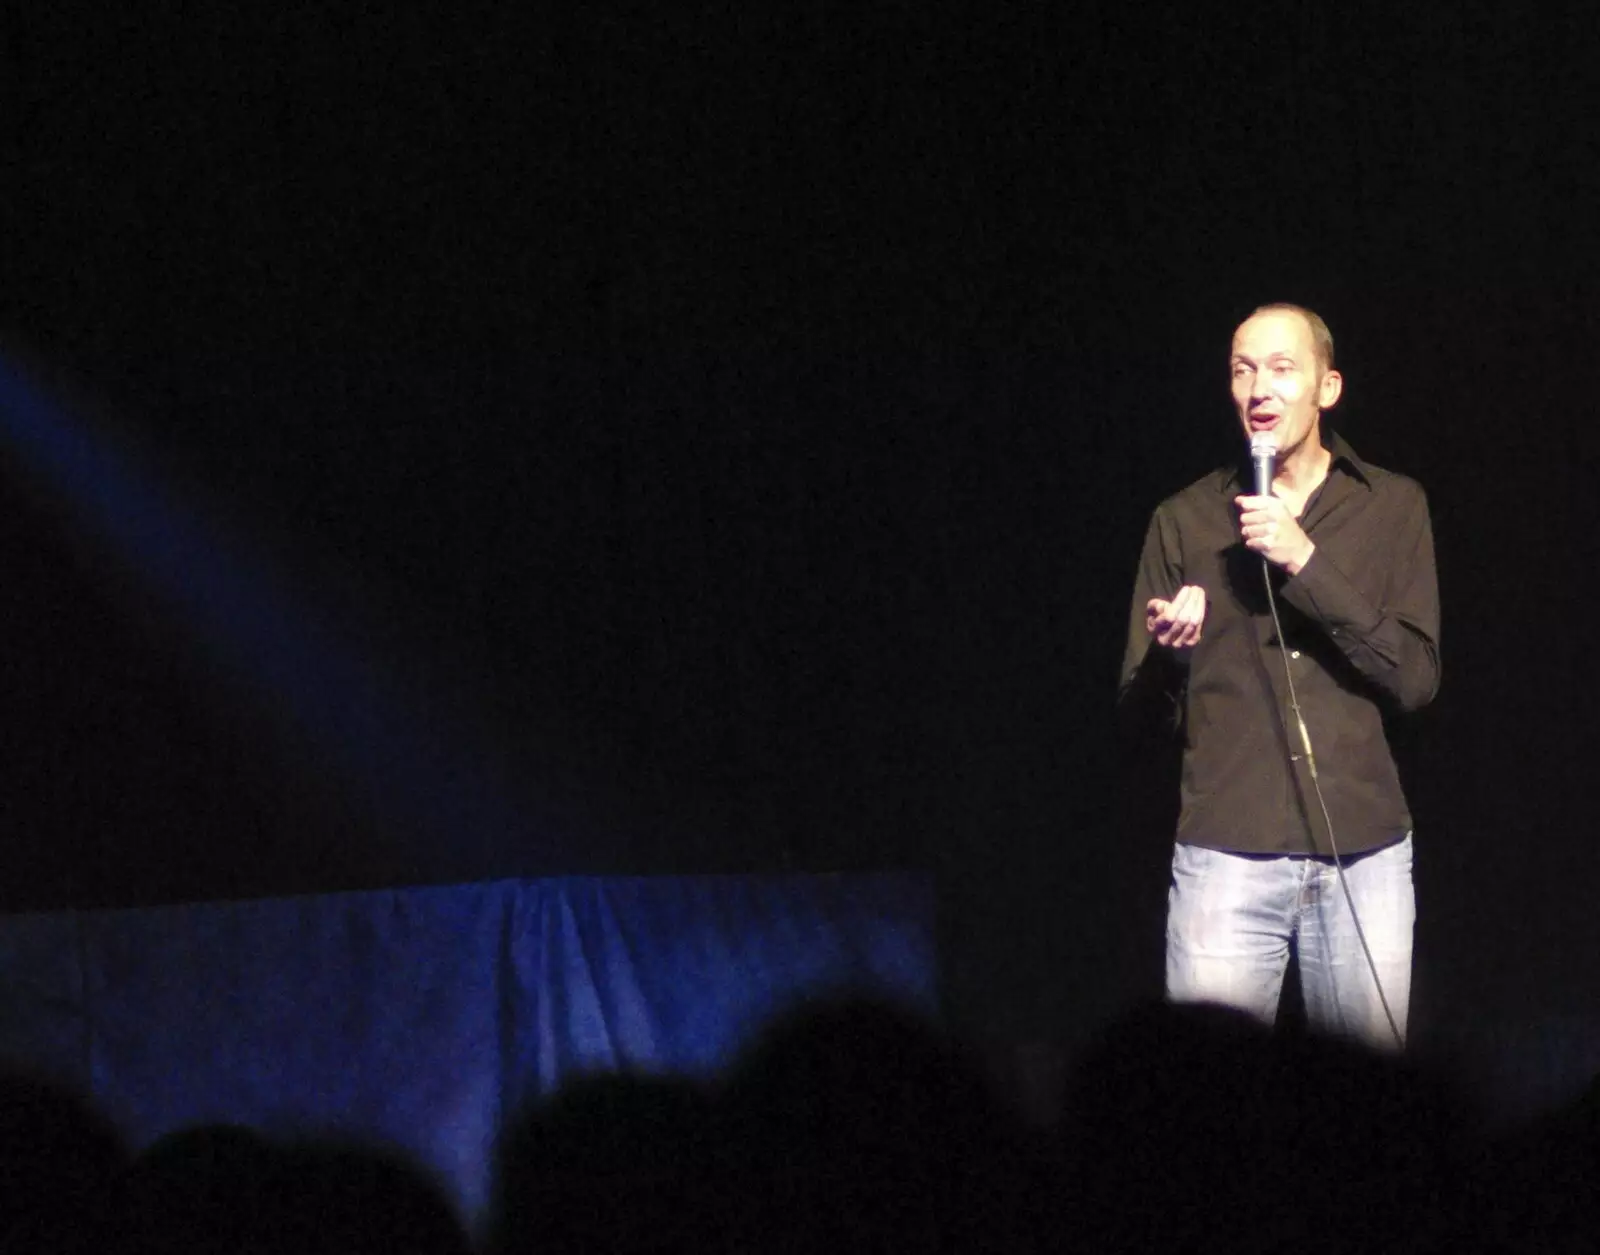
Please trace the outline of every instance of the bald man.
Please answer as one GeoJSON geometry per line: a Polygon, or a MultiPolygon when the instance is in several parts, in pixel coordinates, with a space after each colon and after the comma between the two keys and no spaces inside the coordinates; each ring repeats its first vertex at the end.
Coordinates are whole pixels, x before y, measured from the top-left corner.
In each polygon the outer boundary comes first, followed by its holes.
{"type": "Polygon", "coordinates": [[[1439,606],[1431,527],[1425,495],[1415,480],[1368,464],[1324,422],[1344,391],[1331,334],[1321,318],[1303,307],[1278,303],[1258,308],[1233,334],[1228,366],[1241,435],[1240,458],[1163,501],[1151,517],[1137,574],[1118,700],[1137,717],[1162,693],[1181,711],[1183,742],[1181,801],[1168,903],[1166,985],[1172,1000],[1221,1002],[1274,1021],[1290,954],[1297,955],[1308,1017],[1315,1027],[1389,1048],[1403,1048],[1409,1011],[1413,931],[1412,820],[1387,738],[1387,721],[1429,703],[1439,684],[1439,606]],[[1247,448],[1253,436],[1272,442],[1277,452],[1270,494],[1255,496],[1247,448]]]}

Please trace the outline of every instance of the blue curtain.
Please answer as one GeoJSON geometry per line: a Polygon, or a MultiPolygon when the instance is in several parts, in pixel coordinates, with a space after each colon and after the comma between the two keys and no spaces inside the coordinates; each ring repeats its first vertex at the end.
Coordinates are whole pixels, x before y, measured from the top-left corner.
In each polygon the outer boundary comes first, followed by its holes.
{"type": "Polygon", "coordinates": [[[0,1049],[8,1061],[43,1068],[95,1099],[136,1145],[197,1122],[241,1122],[276,1134],[315,1130],[372,1139],[405,1149],[437,1173],[470,1221],[482,1212],[496,1128],[509,1110],[585,1072],[623,1069],[709,1076],[777,1012],[805,997],[848,989],[881,996],[932,1013],[936,1003],[932,888],[919,876],[883,875],[773,877],[560,878],[116,911],[0,917],[0,1049]]]}

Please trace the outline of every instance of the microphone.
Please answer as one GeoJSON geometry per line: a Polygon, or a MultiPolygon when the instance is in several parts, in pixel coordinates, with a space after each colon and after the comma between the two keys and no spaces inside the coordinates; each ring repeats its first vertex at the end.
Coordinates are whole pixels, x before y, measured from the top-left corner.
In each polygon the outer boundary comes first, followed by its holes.
{"type": "Polygon", "coordinates": [[[1253,434],[1250,441],[1251,457],[1254,470],[1254,496],[1271,496],[1278,446],[1275,434],[1269,431],[1261,431],[1253,434]]]}

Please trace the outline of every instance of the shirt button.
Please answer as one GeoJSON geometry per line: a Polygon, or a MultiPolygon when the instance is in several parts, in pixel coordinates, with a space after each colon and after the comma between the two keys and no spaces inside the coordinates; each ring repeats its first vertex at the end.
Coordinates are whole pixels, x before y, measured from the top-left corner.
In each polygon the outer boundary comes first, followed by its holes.
{"type": "Polygon", "coordinates": [[[1291,658],[1295,659],[1299,659],[1301,655],[1300,651],[1296,650],[1291,652],[1291,658]]]}

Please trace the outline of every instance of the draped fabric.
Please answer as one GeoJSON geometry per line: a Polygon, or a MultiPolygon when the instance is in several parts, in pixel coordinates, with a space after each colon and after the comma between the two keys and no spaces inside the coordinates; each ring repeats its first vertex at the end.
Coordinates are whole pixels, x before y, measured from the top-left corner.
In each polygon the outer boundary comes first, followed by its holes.
{"type": "Polygon", "coordinates": [[[240,1122],[272,1133],[331,1132],[400,1146],[438,1174],[468,1218],[482,1212],[496,1128],[511,1110],[586,1072],[622,1070],[710,1076],[777,1012],[808,996],[845,991],[868,993],[932,1012],[936,1003],[932,888],[915,875],[767,877],[556,878],[101,912],[68,912],[0,917],[0,1052],[8,1063],[41,1068],[91,1096],[137,1146],[173,1129],[201,1122],[240,1122]]]}

